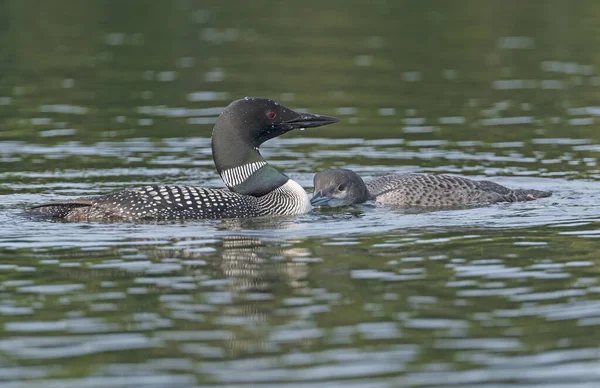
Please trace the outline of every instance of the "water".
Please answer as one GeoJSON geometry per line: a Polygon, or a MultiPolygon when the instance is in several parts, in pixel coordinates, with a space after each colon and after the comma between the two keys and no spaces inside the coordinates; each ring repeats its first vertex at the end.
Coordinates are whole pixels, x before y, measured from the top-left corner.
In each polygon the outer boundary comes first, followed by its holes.
{"type": "Polygon", "coordinates": [[[0,386],[5,387],[198,387],[202,386],[447,387],[596,387],[600,382],[598,370],[600,325],[599,243],[600,223],[599,119],[598,2],[437,1],[369,2],[264,2],[257,3],[204,1],[140,2],[30,3],[26,1],[0,1],[0,310],[0,386]],[[329,167],[350,167],[366,178],[399,172],[446,173],[495,181],[506,186],[554,191],[552,197],[536,201],[450,211],[420,212],[366,206],[313,212],[299,217],[147,224],[99,224],[39,222],[23,217],[22,210],[33,204],[159,182],[222,187],[210,154],[210,134],[217,115],[231,100],[247,96],[270,97],[290,108],[340,117],[338,125],[297,131],[267,142],[260,150],[267,160],[311,191],[313,173],[329,167]]]}

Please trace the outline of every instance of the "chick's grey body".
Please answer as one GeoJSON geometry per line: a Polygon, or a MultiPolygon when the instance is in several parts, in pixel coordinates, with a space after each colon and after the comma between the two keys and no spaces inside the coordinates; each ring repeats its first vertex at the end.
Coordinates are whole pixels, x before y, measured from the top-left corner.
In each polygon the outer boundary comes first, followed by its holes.
{"type": "Polygon", "coordinates": [[[218,118],[213,130],[212,143],[213,159],[217,170],[228,189],[217,189],[188,186],[148,186],[130,189],[97,197],[85,197],[35,206],[27,211],[30,215],[51,217],[69,221],[128,221],[239,218],[273,215],[294,215],[308,212],[311,208],[307,194],[301,186],[268,164],[258,151],[258,147],[266,141],[296,128],[315,127],[335,123],[337,119],[326,116],[295,112],[271,100],[260,98],[245,98],[231,103],[218,118]]]}
{"type": "Polygon", "coordinates": [[[515,202],[531,200],[549,195],[549,193],[536,190],[513,190],[490,181],[477,181],[455,176],[443,175],[411,174],[404,174],[400,175],[391,175],[378,178],[365,182],[371,197],[382,204],[406,207],[418,206],[433,207],[448,207],[481,203],[515,202]]]}
{"type": "Polygon", "coordinates": [[[365,182],[354,171],[343,169],[321,171],[314,177],[315,194],[311,202],[314,206],[341,206],[373,200],[380,204],[403,208],[423,207],[436,208],[449,208],[476,204],[526,201],[551,196],[550,192],[536,190],[510,189],[490,181],[477,181],[461,177],[445,175],[413,174],[403,174],[389,175],[373,179],[365,182]]]}

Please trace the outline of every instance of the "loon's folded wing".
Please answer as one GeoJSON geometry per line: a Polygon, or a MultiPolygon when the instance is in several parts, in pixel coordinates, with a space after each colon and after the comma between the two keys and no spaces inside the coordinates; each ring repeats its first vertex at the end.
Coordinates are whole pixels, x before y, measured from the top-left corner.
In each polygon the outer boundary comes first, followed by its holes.
{"type": "Polygon", "coordinates": [[[255,217],[260,215],[256,197],[238,194],[224,189],[214,189],[189,186],[146,186],[126,190],[96,197],[84,197],[71,200],[53,202],[39,205],[29,209],[26,214],[34,216],[48,217],[77,222],[86,221],[104,222],[121,221],[135,221],[203,219],[255,217]]]}

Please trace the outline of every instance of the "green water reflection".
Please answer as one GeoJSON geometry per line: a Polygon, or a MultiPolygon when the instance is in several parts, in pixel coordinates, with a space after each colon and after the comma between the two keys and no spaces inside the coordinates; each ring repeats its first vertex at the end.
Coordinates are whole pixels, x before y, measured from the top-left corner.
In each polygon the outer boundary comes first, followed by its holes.
{"type": "Polygon", "coordinates": [[[0,385],[8,387],[195,386],[199,385],[322,386],[536,386],[594,384],[600,381],[597,370],[600,302],[598,246],[600,74],[600,4],[596,1],[259,1],[255,2],[191,1],[0,1],[0,385]],[[413,214],[366,208],[317,213],[290,220],[241,220],[173,225],[72,225],[34,222],[21,217],[19,209],[51,198],[103,193],[136,185],[161,182],[221,187],[210,156],[209,139],[216,116],[229,101],[246,96],[270,97],[286,105],[343,118],[336,126],[293,133],[265,144],[263,156],[308,188],[315,171],[333,166],[354,168],[368,177],[402,170],[482,176],[507,184],[555,191],[551,200],[457,212],[413,214]]]}

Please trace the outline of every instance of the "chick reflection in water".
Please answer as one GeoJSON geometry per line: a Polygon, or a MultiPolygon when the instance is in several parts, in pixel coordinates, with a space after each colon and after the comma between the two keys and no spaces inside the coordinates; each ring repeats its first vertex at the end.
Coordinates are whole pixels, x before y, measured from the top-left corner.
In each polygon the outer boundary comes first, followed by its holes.
{"type": "Polygon", "coordinates": [[[403,174],[389,175],[373,179],[366,182],[352,170],[344,169],[332,169],[318,172],[314,178],[314,194],[310,204],[316,207],[337,207],[373,201],[379,204],[391,206],[398,208],[456,208],[474,205],[510,202],[528,201],[551,196],[551,192],[528,189],[510,189],[490,181],[477,181],[455,176],[422,174],[403,174]]]}

